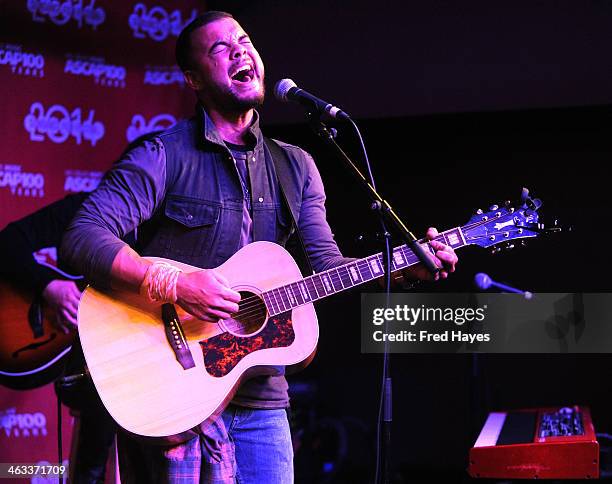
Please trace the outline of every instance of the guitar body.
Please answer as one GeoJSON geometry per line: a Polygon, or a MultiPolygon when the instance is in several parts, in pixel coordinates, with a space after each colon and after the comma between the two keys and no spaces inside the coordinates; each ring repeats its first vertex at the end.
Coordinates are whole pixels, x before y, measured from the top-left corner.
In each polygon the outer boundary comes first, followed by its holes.
{"type": "MultiPolygon", "coordinates": [[[[97,390],[109,413],[125,430],[142,436],[161,437],[176,435],[192,428],[222,411],[243,379],[262,374],[278,374],[278,370],[272,367],[306,364],[316,349],[319,331],[313,304],[306,304],[270,318],[264,310],[259,319],[255,316],[245,327],[233,320],[217,324],[200,321],[176,306],[184,335],[196,367],[183,369],[167,339],[162,320],[160,304],[148,304],[142,296],[114,291],[104,292],[88,287],[84,293],[79,306],[79,333],[88,368],[97,390]]],[[[279,286],[301,280],[302,276],[294,260],[281,246],[267,242],[256,242],[246,246],[215,270],[227,277],[231,287],[242,294],[241,308],[258,307],[256,295],[279,286]]],[[[188,273],[200,268],[165,260],[188,273]]]]}
{"type": "Polygon", "coordinates": [[[56,328],[51,322],[55,316],[52,311],[44,306],[37,305],[34,309],[35,295],[31,292],[17,287],[0,279],[0,377],[3,383],[11,387],[24,388],[46,384],[59,374],[64,356],[69,352],[75,336],[74,332],[66,334],[56,328]],[[39,312],[39,318],[30,320],[30,311],[39,312]]]}

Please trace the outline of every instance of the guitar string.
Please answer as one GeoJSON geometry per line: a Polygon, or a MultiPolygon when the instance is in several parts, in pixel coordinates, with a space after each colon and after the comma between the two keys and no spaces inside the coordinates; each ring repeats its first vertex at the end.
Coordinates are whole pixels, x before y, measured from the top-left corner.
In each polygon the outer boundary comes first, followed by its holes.
{"type": "MultiPolygon", "coordinates": [[[[317,295],[314,299],[311,297],[309,301],[302,297],[305,302],[292,307],[290,297],[285,300],[281,293],[281,301],[284,306],[290,305],[288,309],[283,310],[278,314],[312,301],[320,299],[334,293],[340,292],[345,289],[350,287],[354,287],[361,284],[375,279],[375,277],[365,280],[363,278],[355,284],[345,287],[342,282],[342,276],[338,273],[334,276],[329,272],[346,266],[339,266],[338,268],[334,268],[326,272],[332,280],[332,288],[336,280],[342,285],[341,289],[334,289],[330,292],[326,292],[323,282],[320,285],[324,294],[320,297],[318,293],[322,291],[317,286],[313,281],[314,290],[317,295]]],[[[239,311],[233,315],[235,317],[244,316],[252,316],[258,313],[257,308],[253,311],[246,311],[248,308],[249,310],[254,306],[261,305],[263,304],[268,310],[268,306],[263,298],[263,294],[269,294],[277,299],[279,297],[272,294],[272,291],[281,289],[282,288],[288,288],[294,282],[262,293],[262,297],[257,296],[251,296],[241,301],[249,302],[249,304],[244,305],[239,311]],[[251,301],[255,301],[252,304],[251,301]]],[[[419,259],[409,260],[409,255],[416,256],[405,244],[394,249],[394,252],[401,251],[410,264],[401,268],[405,268],[417,263],[419,259]],[[408,258],[406,255],[407,252],[408,258]]],[[[361,276],[364,267],[369,269],[368,259],[372,257],[378,257],[379,260],[382,254],[376,254],[345,265],[347,266],[353,264],[357,265],[361,276]]],[[[437,236],[434,240],[444,239],[444,234],[437,236]]],[[[275,301],[276,306],[282,309],[282,305],[275,301]]],[[[310,291],[307,285],[306,290],[310,296],[310,291]]],[[[295,300],[299,302],[299,300],[294,295],[295,300]]],[[[325,273],[318,274],[320,277],[325,273]]],[[[312,279],[315,276],[311,276],[308,278],[312,279]]],[[[275,311],[274,306],[271,310],[275,311]]]]}
{"type": "MultiPolygon", "coordinates": [[[[267,306],[263,297],[264,294],[269,294],[277,298],[274,294],[270,294],[275,290],[278,290],[283,288],[287,288],[291,285],[303,281],[296,281],[296,282],[287,284],[273,289],[272,290],[264,291],[261,296],[250,296],[240,301],[249,303],[242,306],[238,313],[234,313],[235,317],[239,315],[244,316],[248,314],[243,311],[257,305],[263,304],[267,306]]],[[[375,254],[375,255],[367,257],[351,263],[347,264],[348,265],[354,264],[358,266],[360,274],[363,272],[363,268],[365,267],[369,268],[369,265],[366,259],[378,256],[380,259],[381,254],[375,254]]],[[[342,276],[339,274],[334,275],[330,274],[331,271],[339,269],[344,266],[340,266],[337,268],[332,268],[331,270],[321,274],[316,275],[321,276],[324,274],[328,274],[331,279],[332,288],[336,280],[342,284],[342,276]]],[[[348,288],[343,286],[342,288],[337,290],[335,289],[331,292],[327,292],[322,296],[317,295],[322,289],[318,289],[316,283],[313,282],[314,289],[317,294],[316,298],[311,298],[310,300],[323,298],[331,293],[341,292],[342,290],[348,288]]],[[[402,251],[406,260],[408,260],[408,257],[406,257],[406,252],[410,250],[405,246],[400,246],[393,250],[398,251],[402,251]]],[[[371,281],[376,278],[374,276],[370,279],[364,280],[362,275],[362,279],[358,283],[347,287],[353,287],[362,283],[371,281]]],[[[285,306],[289,303],[290,305],[290,300],[285,300],[281,293],[281,300],[285,306]]],[[[410,262],[406,267],[410,267],[408,266],[413,265],[417,262],[416,260],[414,262],[410,262]]],[[[311,279],[315,276],[310,276],[304,279],[304,281],[307,279],[311,279]]],[[[321,283],[321,287],[323,288],[323,292],[325,292],[324,285],[325,284],[321,283]]],[[[434,240],[445,238],[441,235],[434,240]]],[[[310,296],[310,291],[307,285],[306,290],[310,296]]],[[[415,256],[411,251],[407,253],[415,256]]],[[[280,303],[276,303],[277,306],[281,307],[280,303]]],[[[295,300],[298,301],[298,299],[294,296],[295,300]]],[[[307,301],[302,297],[303,301],[307,301]]],[[[298,307],[293,305],[290,309],[293,307],[298,307]]]]}
{"type": "MultiPolygon", "coordinates": [[[[238,313],[234,313],[234,317],[248,317],[258,313],[260,309],[257,309],[253,306],[264,306],[268,309],[268,305],[263,298],[263,295],[267,293],[276,299],[279,297],[272,294],[272,290],[278,290],[289,286],[295,283],[289,283],[291,284],[284,285],[262,293],[261,297],[257,295],[248,297],[241,301],[247,303],[245,306],[244,303],[238,313]]],[[[310,301],[306,301],[302,296],[305,302],[311,302],[325,297],[330,294],[340,292],[347,287],[342,287],[342,289],[337,290],[334,288],[333,292],[325,292],[324,286],[322,282],[320,287],[324,287],[322,291],[326,293],[321,296],[318,295],[321,291],[313,281],[314,289],[317,295],[316,299],[311,297],[310,301]]],[[[463,230],[469,230],[479,226],[490,222],[492,220],[483,220],[460,228],[463,230]]],[[[367,259],[371,257],[376,257],[380,258],[381,254],[376,254],[349,264],[356,264],[362,273],[362,265],[367,264],[366,258],[367,259]]],[[[402,255],[406,256],[407,251],[409,256],[414,254],[406,245],[402,245],[393,250],[405,253],[402,255]]],[[[290,299],[285,300],[282,295],[280,295],[282,304],[285,306],[289,305],[289,307],[286,311],[304,304],[304,303],[293,306],[290,299]]],[[[451,229],[435,238],[434,240],[441,240],[445,239],[445,234],[453,231],[451,229]]],[[[472,239],[473,240],[484,238],[494,234],[500,234],[504,232],[496,232],[490,234],[487,236],[479,236],[472,239]]],[[[360,280],[358,284],[354,284],[348,287],[353,287],[364,282],[368,282],[374,278],[366,280],[360,280]]],[[[335,274],[336,278],[342,285],[342,278],[340,274],[335,274]]],[[[334,281],[334,275],[332,275],[327,270],[326,272],[332,280],[332,288],[334,281]]],[[[416,260],[414,261],[409,261],[409,264],[403,268],[409,267],[417,262],[416,260]]],[[[275,301],[273,302],[282,310],[282,305],[275,301]]],[[[309,296],[311,291],[306,286],[309,296]]],[[[424,243],[426,242],[423,238],[420,242],[424,243]]],[[[342,265],[335,270],[343,267],[342,265]]],[[[271,310],[275,311],[274,306],[271,310]]],[[[322,273],[318,276],[324,275],[322,273]]],[[[310,276],[311,279],[314,276],[310,276]]],[[[408,257],[406,257],[407,261],[408,257]]],[[[298,301],[296,297],[296,301],[298,301]]]]}
{"type": "MultiPolygon", "coordinates": [[[[232,316],[237,317],[249,317],[259,313],[259,310],[255,307],[263,305],[268,310],[268,305],[265,301],[264,296],[266,293],[276,298],[272,292],[272,291],[287,287],[295,283],[291,283],[264,292],[260,295],[250,296],[241,301],[247,303],[242,305],[241,309],[232,316]]],[[[360,270],[359,264],[367,264],[366,259],[373,257],[380,258],[381,253],[373,255],[348,264],[344,266],[340,266],[324,273],[318,275],[329,274],[332,279],[332,288],[333,286],[333,275],[330,274],[330,271],[339,269],[347,266],[351,264],[356,264],[360,270]]],[[[495,220],[495,218],[491,219],[481,220],[480,221],[460,227],[460,231],[471,230],[477,227],[491,222],[495,220]]],[[[405,257],[408,250],[408,255],[415,255],[405,244],[394,249],[394,252],[399,250],[404,253],[405,257]]],[[[281,294],[281,301],[286,307],[289,303],[289,310],[303,304],[298,304],[298,306],[292,306],[290,299],[286,301],[281,294]]],[[[456,229],[452,229],[441,234],[433,240],[445,240],[445,234],[451,232],[456,229]]],[[[501,234],[504,232],[496,232],[485,236],[474,237],[472,240],[481,239],[496,234],[501,234]]],[[[348,287],[353,287],[364,282],[368,282],[374,278],[365,281],[362,279],[358,284],[354,284],[348,287]]],[[[322,296],[317,295],[316,300],[320,299],[330,294],[328,292],[322,296]]],[[[421,239],[417,242],[424,244],[428,241],[425,239],[421,239]]],[[[344,287],[339,290],[334,290],[330,293],[336,293],[341,291],[346,288],[344,287]]],[[[314,288],[316,293],[320,292],[313,281],[314,288]]],[[[408,264],[405,268],[415,264],[417,262],[413,262],[408,264]]],[[[336,274],[339,279],[342,285],[342,279],[340,275],[336,274]]],[[[277,301],[276,304],[280,310],[281,306],[277,301]]],[[[311,279],[315,276],[308,276],[310,277],[302,280],[311,279]]],[[[306,286],[307,291],[310,296],[310,292],[306,286]]],[[[321,282],[321,285],[324,289],[324,285],[321,282]]],[[[311,297],[310,302],[314,299],[311,297]]],[[[405,260],[409,260],[407,256],[405,260]]],[[[302,300],[306,301],[302,296],[302,300]]]]}
{"type": "MultiPolygon", "coordinates": [[[[234,314],[232,319],[239,317],[248,319],[259,314],[261,309],[265,308],[267,313],[270,309],[264,298],[264,294],[269,294],[274,297],[275,297],[272,291],[287,287],[295,283],[291,283],[264,292],[261,296],[257,295],[246,298],[241,302],[246,302],[238,312],[234,314]]],[[[351,263],[335,268],[336,270],[353,264],[357,265],[361,276],[361,265],[365,264],[369,271],[369,265],[367,259],[374,257],[379,260],[382,254],[378,253],[351,263]]],[[[405,267],[409,267],[417,262],[410,262],[409,257],[410,255],[414,256],[415,254],[405,244],[394,249],[393,252],[401,251],[405,258],[410,263],[405,267]],[[408,253],[408,257],[406,257],[406,253],[408,253]]],[[[487,219],[460,227],[461,232],[471,230],[479,226],[489,223],[496,219],[487,219]]],[[[289,304],[290,308],[273,315],[277,315],[304,304],[307,301],[302,297],[305,302],[296,306],[291,306],[291,300],[285,301],[281,296],[281,302],[285,305],[289,304]]],[[[441,234],[433,240],[445,240],[445,234],[451,232],[456,229],[452,229],[441,234]]],[[[322,296],[318,295],[319,290],[317,288],[316,284],[313,282],[314,289],[317,294],[316,300],[320,299],[330,294],[327,293],[322,296]]],[[[496,232],[485,236],[481,236],[473,237],[472,240],[482,239],[490,236],[494,234],[499,234],[504,232],[496,232]]],[[[323,274],[328,274],[332,280],[332,288],[334,280],[331,274],[332,269],[323,274]]],[[[364,281],[363,277],[359,284],[354,284],[349,287],[353,287],[362,283],[367,282],[374,278],[364,281]]],[[[341,285],[343,285],[341,276],[338,272],[336,275],[341,285]]],[[[339,290],[334,289],[333,293],[340,292],[347,287],[343,287],[339,290]]],[[[417,241],[422,244],[426,243],[427,239],[422,239],[417,241]]],[[[322,282],[320,287],[323,287],[323,292],[326,292],[325,287],[322,282]]],[[[277,301],[276,304],[280,310],[281,306],[277,301]]],[[[307,285],[306,290],[310,296],[310,292],[307,285]]],[[[308,277],[312,280],[314,276],[308,277]]],[[[313,301],[312,296],[309,302],[313,301]]],[[[299,301],[296,297],[296,301],[299,302],[299,301]]]]}

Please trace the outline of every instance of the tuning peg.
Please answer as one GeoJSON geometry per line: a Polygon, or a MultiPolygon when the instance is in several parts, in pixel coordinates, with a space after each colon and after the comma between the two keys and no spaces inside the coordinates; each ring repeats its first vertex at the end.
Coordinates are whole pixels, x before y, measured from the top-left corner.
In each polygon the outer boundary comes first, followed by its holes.
{"type": "Polygon", "coordinates": [[[497,209],[499,208],[498,205],[495,204],[493,205],[488,209],[491,211],[499,210],[497,209]]]}
{"type": "Polygon", "coordinates": [[[526,247],[528,244],[526,240],[522,240],[521,242],[521,246],[524,247],[526,247]]]}
{"type": "Polygon", "coordinates": [[[481,215],[483,214],[483,210],[481,209],[477,209],[475,213],[477,214],[475,215],[481,215]]]}
{"type": "Polygon", "coordinates": [[[491,250],[491,254],[494,255],[495,255],[501,252],[501,248],[499,247],[495,247],[491,250]]]}
{"type": "Polygon", "coordinates": [[[561,222],[557,219],[555,219],[553,223],[553,230],[554,232],[558,232],[563,231],[570,232],[573,230],[573,226],[569,225],[561,225],[561,222]]]}
{"type": "Polygon", "coordinates": [[[512,202],[510,200],[506,200],[504,203],[505,206],[508,207],[512,205],[512,202]]]}
{"type": "Polygon", "coordinates": [[[516,246],[512,243],[508,243],[505,245],[505,249],[507,250],[511,250],[516,246]]]}

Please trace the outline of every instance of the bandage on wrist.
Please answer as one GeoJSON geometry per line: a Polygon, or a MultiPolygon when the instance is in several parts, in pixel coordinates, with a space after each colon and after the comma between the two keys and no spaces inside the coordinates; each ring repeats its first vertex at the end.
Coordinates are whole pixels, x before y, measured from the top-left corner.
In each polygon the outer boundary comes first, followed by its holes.
{"type": "Polygon", "coordinates": [[[155,261],[148,268],[140,288],[140,293],[148,297],[151,302],[175,303],[177,299],[177,283],[179,275],[182,271],[180,269],[165,262],[155,261]]]}

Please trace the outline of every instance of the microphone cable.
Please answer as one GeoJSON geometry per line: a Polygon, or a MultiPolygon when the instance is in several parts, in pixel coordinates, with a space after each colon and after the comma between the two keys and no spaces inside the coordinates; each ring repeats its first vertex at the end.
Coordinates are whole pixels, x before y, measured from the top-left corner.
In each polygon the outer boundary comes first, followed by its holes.
{"type": "MultiPolygon", "coordinates": [[[[391,425],[391,410],[392,412],[390,366],[389,341],[385,340],[384,346],[379,403],[377,415],[376,434],[376,463],[374,484],[380,483],[382,469],[383,445],[383,424],[386,420],[391,425]]],[[[386,301],[386,305],[389,306],[390,300],[391,274],[391,250],[390,237],[382,213],[380,217],[380,222],[385,244],[385,249],[383,253],[386,301]]],[[[350,117],[348,119],[359,141],[363,156],[363,161],[366,167],[371,185],[376,191],[376,185],[375,180],[363,138],[361,133],[355,122],[350,117]]],[[[385,331],[388,331],[388,321],[385,321],[385,331]]],[[[387,466],[389,461],[389,457],[387,454],[386,459],[387,466]]]]}

